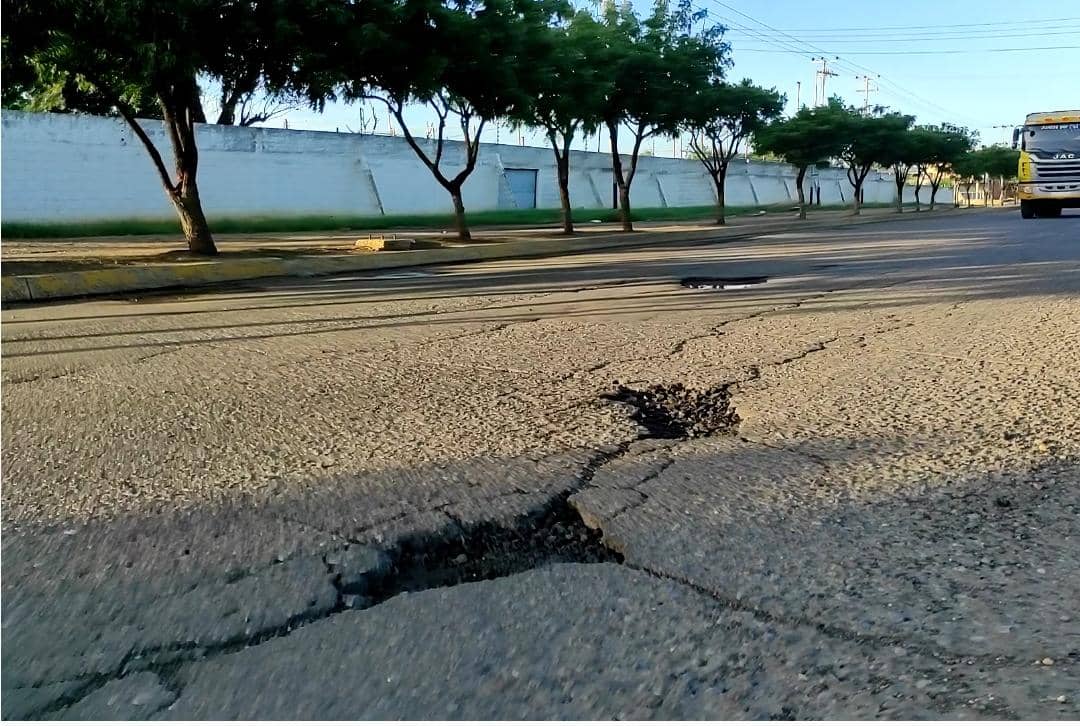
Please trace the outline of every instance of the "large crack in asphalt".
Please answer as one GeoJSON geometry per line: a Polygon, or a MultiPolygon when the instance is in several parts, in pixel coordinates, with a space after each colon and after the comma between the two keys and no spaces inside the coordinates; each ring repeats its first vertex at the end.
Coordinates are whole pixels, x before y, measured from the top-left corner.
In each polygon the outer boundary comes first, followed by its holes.
{"type": "MultiPolygon", "coordinates": [[[[622,552],[604,539],[603,521],[588,516],[571,497],[588,488],[599,471],[629,453],[633,444],[652,440],[665,449],[680,440],[737,433],[740,419],[730,400],[732,388],[748,381],[741,379],[702,392],[677,384],[635,389],[621,385],[601,399],[629,406],[628,415],[640,425],[637,438],[596,450],[582,466],[574,485],[557,493],[532,512],[522,514],[506,525],[487,521],[463,523],[444,510],[452,524],[443,530],[406,538],[380,549],[356,541],[324,555],[321,563],[339,595],[333,606],[300,612],[279,624],[212,643],[169,643],[129,653],[114,671],[73,676],[87,679],[83,685],[27,715],[28,719],[54,716],[110,682],[140,671],[153,672],[178,699],[183,686],[177,674],[183,665],[240,651],[276,638],[286,637],[310,624],[331,618],[345,611],[372,608],[402,594],[509,576],[556,563],[615,563],[690,587],[716,601],[721,606],[744,610],[779,623],[783,618],[742,604],[691,581],[624,560],[622,552]]],[[[785,365],[824,350],[842,336],[816,343],[798,354],[765,365],[785,365]]],[[[849,633],[820,624],[799,621],[792,624],[811,626],[830,638],[853,639],[849,633]]],[[[639,506],[649,497],[638,489],[642,482],[655,479],[674,462],[670,460],[630,488],[642,495],[642,501],[629,507],[639,506]]],[[[875,645],[895,644],[893,639],[876,639],[875,645]]],[[[755,365],[751,381],[761,374],[755,365]]]]}
{"type": "MultiPolygon", "coordinates": [[[[731,405],[729,389],[735,382],[704,391],[690,389],[680,384],[651,386],[641,389],[620,386],[600,399],[628,407],[627,415],[641,425],[636,438],[596,449],[583,465],[573,485],[553,495],[533,511],[520,515],[507,525],[486,521],[463,523],[443,508],[452,525],[439,531],[416,534],[378,548],[353,538],[348,545],[323,555],[320,563],[338,594],[334,605],[301,611],[281,623],[214,642],[173,642],[129,652],[112,671],[76,674],[85,683],[25,717],[40,718],[56,714],[109,683],[140,671],[153,672],[177,694],[183,689],[176,674],[184,664],[219,657],[279,638],[348,610],[369,609],[402,594],[510,576],[555,563],[624,563],[623,554],[604,540],[602,521],[587,522],[572,495],[587,489],[600,470],[625,456],[634,444],[652,440],[664,448],[678,441],[738,431],[739,417],[731,405]]],[[[670,462],[644,479],[656,479],[670,462]]]]}

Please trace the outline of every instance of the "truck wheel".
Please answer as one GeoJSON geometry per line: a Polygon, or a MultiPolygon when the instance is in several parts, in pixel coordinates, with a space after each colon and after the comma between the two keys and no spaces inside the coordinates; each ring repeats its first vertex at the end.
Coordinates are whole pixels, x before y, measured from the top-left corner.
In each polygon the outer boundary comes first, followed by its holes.
{"type": "Polygon", "coordinates": [[[1021,200],[1020,207],[1021,215],[1023,219],[1031,219],[1035,217],[1035,204],[1030,200],[1021,200]]]}

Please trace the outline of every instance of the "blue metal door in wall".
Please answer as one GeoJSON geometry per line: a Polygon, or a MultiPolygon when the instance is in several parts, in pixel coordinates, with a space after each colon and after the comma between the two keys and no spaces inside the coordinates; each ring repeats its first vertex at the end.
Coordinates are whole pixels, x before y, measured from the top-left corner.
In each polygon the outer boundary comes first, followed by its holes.
{"type": "Polygon", "coordinates": [[[511,169],[507,168],[504,172],[515,208],[522,209],[529,209],[536,208],[537,169],[511,169]]]}

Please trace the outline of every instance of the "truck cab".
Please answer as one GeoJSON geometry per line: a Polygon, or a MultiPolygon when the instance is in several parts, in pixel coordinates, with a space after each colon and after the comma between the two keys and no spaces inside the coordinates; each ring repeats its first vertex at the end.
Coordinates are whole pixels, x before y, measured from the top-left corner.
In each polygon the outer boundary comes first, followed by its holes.
{"type": "Polygon", "coordinates": [[[1013,130],[1013,148],[1019,148],[1018,195],[1023,219],[1059,217],[1064,208],[1080,208],[1080,110],[1032,113],[1026,117],[1024,125],[1013,130]]]}

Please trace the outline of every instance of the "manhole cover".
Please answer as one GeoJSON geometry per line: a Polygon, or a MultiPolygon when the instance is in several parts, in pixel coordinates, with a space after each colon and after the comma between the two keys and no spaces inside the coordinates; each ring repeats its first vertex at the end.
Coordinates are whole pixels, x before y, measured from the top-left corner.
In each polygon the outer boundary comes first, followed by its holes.
{"type": "Polygon", "coordinates": [[[684,278],[680,284],[684,287],[692,289],[731,290],[743,289],[767,283],[769,278],[762,276],[755,277],[694,277],[684,278]]]}

